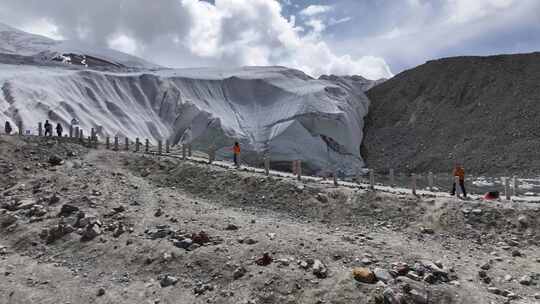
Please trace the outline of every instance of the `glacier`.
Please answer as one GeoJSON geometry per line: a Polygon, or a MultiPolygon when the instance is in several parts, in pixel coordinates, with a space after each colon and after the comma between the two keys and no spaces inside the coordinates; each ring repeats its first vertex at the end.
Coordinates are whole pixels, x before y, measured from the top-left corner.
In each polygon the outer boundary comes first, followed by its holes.
{"type": "Polygon", "coordinates": [[[305,173],[325,175],[335,170],[344,174],[355,174],[364,164],[360,154],[364,120],[370,103],[364,92],[374,83],[359,76],[346,77],[326,76],[315,79],[300,71],[283,67],[261,67],[170,69],[150,64],[141,59],[112,50],[89,47],[75,42],[60,42],[0,26],[0,121],[22,121],[25,129],[35,134],[38,122],[48,119],[54,123],[59,122],[66,126],[75,117],[85,131],[95,128],[101,138],[109,136],[149,139],[155,144],[157,140],[167,140],[178,145],[187,129],[191,129],[191,141],[195,150],[207,151],[211,145],[217,149],[217,159],[230,157],[232,144],[236,141],[241,143],[243,163],[260,166],[263,156],[270,156],[273,168],[290,170],[292,160],[301,159],[305,173]],[[67,64],[54,61],[59,55],[74,58],[90,58],[90,69],[83,65],[67,64]]]}

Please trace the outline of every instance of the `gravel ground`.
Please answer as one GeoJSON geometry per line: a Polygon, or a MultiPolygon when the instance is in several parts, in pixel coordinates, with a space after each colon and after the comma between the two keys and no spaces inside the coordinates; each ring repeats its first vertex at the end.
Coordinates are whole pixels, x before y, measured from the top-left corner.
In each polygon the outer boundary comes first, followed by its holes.
{"type": "Polygon", "coordinates": [[[406,303],[538,303],[540,276],[540,206],[531,204],[504,204],[369,192],[275,177],[268,178],[248,172],[125,152],[90,150],[80,146],[48,139],[0,137],[0,303],[406,303]]]}

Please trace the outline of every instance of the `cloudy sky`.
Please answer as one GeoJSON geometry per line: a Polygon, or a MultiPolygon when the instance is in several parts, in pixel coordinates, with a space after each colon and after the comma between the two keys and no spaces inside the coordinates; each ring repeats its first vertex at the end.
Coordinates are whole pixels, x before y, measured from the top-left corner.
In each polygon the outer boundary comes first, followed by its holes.
{"type": "Polygon", "coordinates": [[[283,65],[300,69],[313,76],[324,74],[359,74],[372,79],[390,76],[434,58],[463,55],[482,55],[540,51],[540,0],[305,0],[53,0],[0,0],[0,22],[28,31],[58,39],[78,39],[130,53],[165,66],[176,67],[258,65],[283,65]]]}

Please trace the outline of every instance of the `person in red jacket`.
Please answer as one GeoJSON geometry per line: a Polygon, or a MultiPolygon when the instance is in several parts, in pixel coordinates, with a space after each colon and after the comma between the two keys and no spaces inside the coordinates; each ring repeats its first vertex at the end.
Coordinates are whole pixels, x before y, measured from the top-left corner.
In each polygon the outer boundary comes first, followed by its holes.
{"type": "Polygon", "coordinates": [[[233,157],[234,163],[236,167],[239,167],[239,159],[241,151],[240,146],[238,142],[235,142],[234,146],[233,147],[233,157]]]}
{"type": "Polygon", "coordinates": [[[459,184],[463,194],[463,197],[466,198],[467,196],[465,187],[464,183],[465,177],[465,172],[463,167],[458,163],[457,162],[453,170],[453,175],[454,179],[452,188],[451,195],[454,196],[456,191],[456,186],[455,177],[458,177],[459,181],[459,184]]]}

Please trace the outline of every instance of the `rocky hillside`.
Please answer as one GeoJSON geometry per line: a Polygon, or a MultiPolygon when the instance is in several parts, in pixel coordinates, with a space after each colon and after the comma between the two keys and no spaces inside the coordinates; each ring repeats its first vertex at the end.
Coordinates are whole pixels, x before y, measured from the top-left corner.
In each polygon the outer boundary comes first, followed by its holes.
{"type": "Polygon", "coordinates": [[[395,168],[402,171],[419,172],[431,170],[438,172],[449,170],[454,161],[463,161],[469,172],[492,174],[516,173],[531,175],[540,168],[540,152],[538,148],[540,133],[540,62],[540,53],[479,57],[459,57],[436,60],[404,72],[368,91],[371,103],[366,123],[362,154],[369,167],[380,169],[395,168]]]}

